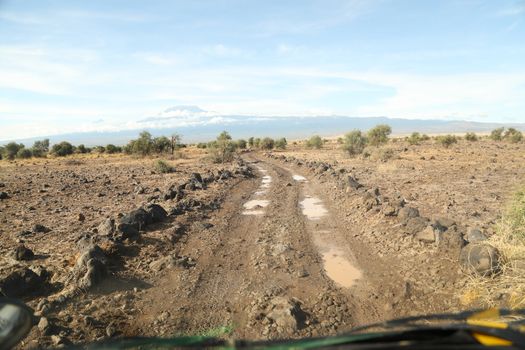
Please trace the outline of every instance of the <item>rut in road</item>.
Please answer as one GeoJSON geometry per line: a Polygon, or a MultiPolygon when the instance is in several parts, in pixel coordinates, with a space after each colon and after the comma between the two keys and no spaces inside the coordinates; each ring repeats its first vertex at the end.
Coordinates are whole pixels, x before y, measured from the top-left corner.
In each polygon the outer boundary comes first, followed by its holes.
{"type": "Polygon", "coordinates": [[[222,326],[233,326],[233,337],[256,339],[324,335],[349,330],[352,326],[378,320],[384,312],[381,297],[375,292],[382,287],[380,295],[389,297],[388,287],[383,285],[383,277],[389,274],[384,265],[357,243],[352,249],[359,249],[358,254],[353,255],[347,240],[348,228],[340,226],[337,219],[329,210],[323,215],[309,219],[303,213],[310,199],[321,191],[304,178],[274,163],[260,161],[252,156],[247,156],[246,160],[259,169],[260,177],[242,183],[232,191],[220,210],[213,215],[214,227],[208,230],[196,230],[188,235],[187,241],[180,247],[180,254],[196,257],[198,263],[194,269],[171,271],[141,296],[143,316],[136,322],[142,333],[154,335],[183,333],[190,334],[204,333],[222,326]],[[265,316],[275,301],[289,300],[301,310],[297,327],[283,327],[265,316]],[[355,257],[362,258],[357,264],[363,271],[354,266],[355,257]]]}

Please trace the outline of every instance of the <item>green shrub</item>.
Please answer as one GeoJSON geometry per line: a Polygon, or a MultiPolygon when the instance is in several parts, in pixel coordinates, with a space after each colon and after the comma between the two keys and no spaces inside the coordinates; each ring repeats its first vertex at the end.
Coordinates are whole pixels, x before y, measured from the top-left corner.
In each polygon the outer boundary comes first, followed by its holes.
{"type": "Polygon", "coordinates": [[[166,161],[162,160],[157,160],[154,167],[157,172],[160,173],[164,174],[167,173],[171,173],[175,171],[175,168],[168,164],[166,161]]]}
{"type": "Polygon", "coordinates": [[[457,137],[453,135],[446,135],[442,136],[439,136],[436,138],[437,142],[446,148],[450,147],[453,144],[457,143],[457,137]]]}
{"type": "Polygon", "coordinates": [[[203,142],[197,144],[197,148],[201,149],[205,149],[207,148],[207,144],[205,143],[201,143],[203,142]]]}
{"type": "Polygon", "coordinates": [[[259,138],[255,138],[254,141],[254,147],[259,148],[260,146],[261,139],[259,138]]]}
{"type": "Polygon", "coordinates": [[[378,146],[384,144],[388,142],[388,137],[391,133],[391,131],[392,131],[390,126],[385,124],[380,124],[369,130],[367,135],[369,144],[373,146],[378,146]]]}
{"type": "Polygon", "coordinates": [[[112,144],[109,144],[105,147],[106,153],[110,154],[119,153],[122,151],[121,147],[116,146],[112,144]]]}
{"type": "Polygon", "coordinates": [[[242,139],[239,139],[237,142],[237,147],[240,149],[246,149],[247,144],[246,140],[242,139]]]}
{"type": "Polygon", "coordinates": [[[51,151],[54,155],[62,157],[63,156],[69,155],[73,153],[74,149],[73,145],[66,141],[62,141],[62,142],[53,145],[51,151]]]}
{"type": "Polygon", "coordinates": [[[306,143],[306,147],[308,148],[321,149],[323,145],[323,141],[321,137],[317,135],[313,135],[306,143]]]}
{"type": "Polygon", "coordinates": [[[367,140],[360,130],[354,130],[344,135],[343,143],[343,148],[349,155],[354,156],[362,153],[367,143],[367,140]]]}
{"type": "Polygon", "coordinates": [[[251,147],[255,146],[254,145],[254,137],[250,137],[248,140],[248,145],[251,147]]]}
{"type": "Polygon", "coordinates": [[[280,149],[285,149],[287,145],[287,141],[286,138],[280,138],[275,141],[275,148],[280,149]]]}
{"type": "Polygon", "coordinates": [[[171,140],[164,136],[160,136],[152,139],[150,152],[153,153],[166,153],[171,150],[171,140]]]}
{"type": "Polygon", "coordinates": [[[498,128],[491,131],[490,138],[495,141],[501,141],[503,137],[504,128],[502,127],[500,128],[498,128]]]}
{"type": "Polygon", "coordinates": [[[416,145],[420,143],[421,141],[421,137],[420,133],[416,132],[413,132],[407,139],[408,143],[411,145],[416,145]]]}
{"type": "Polygon", "coordinates": [[[34,157],[43,157],[48,153],[50,144],[49,139],[45,139],[43,140],[39,140],[35,141],[31,150],[34,157]]]}
{"type": "Polygon", "coordinates": [[[478,137],[475,133],[471,132],[467,133],[466,132],[465,139],[468,141],[473,142],[478,141],[478,137]]]}
{"type": "Polygon", "coordinates": [[[215,141],[209,143],[208,146],[210,149],[212,160],[217,163],[223,163],[228,162],[233,160],[234,155],[236,147],[236,143],[232,141],[232,139],[228,132],[224,131],[217,137],[215,141]]]}
{"type": "Polygon", "coordinates": [[[512,143],[517,143],[522,141],[523,139],[523,133],[514,128],[510,128],[506,130],[503,137],[504,139],[509,141],[512,143]]]}
{"type": "Polygon", "coordinates": [[[268,137],[264,137],[260,142],[260,148],[266,150],[270,150],[274,148],[274,143],[275,143],[273,139],[268,137]]]}
{"type": "Polygon", "coordinates": [[[27,159],[32,157],[32,153],[30,149],[24,148],[20,148],[16,155],[16,158],[23,159],[27,159]]]}
{"type": "Polygon", "coordinates": [[[90,153],[91,151],[91,149],[90,148],[86,148],[84,144],[79,144],[81,145],[78,145],[76,149],[77,153],[85,154],[86,153],[90,153]]]}
{"type": "Polygon", "coordinates": [[[430,137],[426,134],[422,134],[421,137],[421,141],[426,141],[430,140],[430,137]]]}
{"type": "Polygon", "coordinates": [[[24,148],[24,145],[20,143],[21,144],[19,144],[15,142],[11,142],[4,146],[4,154],[7,159],[12,160],[16,157],[17,154],[20,149],[24,148]]]}

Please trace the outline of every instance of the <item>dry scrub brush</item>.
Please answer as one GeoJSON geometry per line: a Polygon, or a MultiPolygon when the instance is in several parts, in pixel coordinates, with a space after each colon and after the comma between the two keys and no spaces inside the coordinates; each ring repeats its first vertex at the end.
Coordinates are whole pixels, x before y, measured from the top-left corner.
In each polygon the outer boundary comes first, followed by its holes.
{"type": "Polygon", "coordinates": [[[463,304],[469,304],[474,303],[484,307],[492,307],[525,308],[525,192],[518,191],[504,212],[503,216],[495,227],[495,233],[486,242],[497,248],[503,257],[501,272],[495,276],[487,277],[469,275],[465,288],[460,297],[463,304]]]}

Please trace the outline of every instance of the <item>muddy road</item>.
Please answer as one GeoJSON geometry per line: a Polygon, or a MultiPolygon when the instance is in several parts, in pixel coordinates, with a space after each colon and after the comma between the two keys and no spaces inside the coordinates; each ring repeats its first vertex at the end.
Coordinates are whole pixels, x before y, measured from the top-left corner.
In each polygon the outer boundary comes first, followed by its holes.
{"type": "Polygon", "coordinates": [[[249,152],[240,154],[242,159],[228,164],[212,164],[202,154],[177,161],[175,173],[159,174],[152,170],[150,160],[121,158],[55,160],[5,165],[1,179],[10,197],[0,202],[3,260],[0,283],[1,291],[28,303],[42,319],[20,348],[33,348],[83,343],[125,336],[148,336],[207,335],[251,339],[270,339],[329,335],[348,331],[357,326],[404,316],[463,310],[455,294],[465,286],[458,260],[465,231],[458,219],[431,217],[423,206],[406,191],[397,191],[391,182],[383,182],[365,168],[274,153],[249,152]],[[20,257],[19,252],[34,251],[34,256],[20,257]],[[433,227],[440,227],[438,243],[433,227]],[[99,274],[92,266],[102,266],[99,274]]]}
{"type": "Polygon", "coordinates": [[[345,221],[346,215],[327,194],[327,188],[305,173],[258,155],[248,154],[243,157],[256,171],[257,177],[240,183],[230,193],[220,209],[204,224],[206,228],[189,233],[186,241],[181,243],[179,254],[193,258],[198,263],[190,268],[172,269],[163,274],[152,287],[139,292],[136,299],[139,317],[128,327],[127,334],[167,335],[183,334],[212,334],[223,327],[233,330],[233,337],[255,339],[326,335],[348,330],[355,326],[414,312],[409,285],[397,264],[407,265],[406,259],[381,258],[358,237],[360,230],[345,221]]]}

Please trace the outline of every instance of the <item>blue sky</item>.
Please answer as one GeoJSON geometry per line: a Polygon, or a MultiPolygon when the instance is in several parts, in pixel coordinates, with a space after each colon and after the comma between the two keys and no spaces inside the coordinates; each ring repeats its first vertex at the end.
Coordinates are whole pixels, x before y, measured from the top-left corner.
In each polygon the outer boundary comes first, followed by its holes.
{"type": "MultiPolygon", "coordinates": [[[[502,0],[428,1],[411,0],[279,1],[190,0],[184,1],[82,0],[0,0],[0,140],[81,131],[133,129],[142,126],[138,121],[164,114],[166,108],[178,105],[198,105],[206,116],[236,114],[265,115],[321,115],[382,116],[429,119],[455,119],[500,122],[525,122],[525,1],[502,0]]],[[[182,119],[193,112],[179,110],[182,119]]]]}

